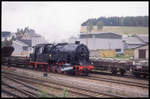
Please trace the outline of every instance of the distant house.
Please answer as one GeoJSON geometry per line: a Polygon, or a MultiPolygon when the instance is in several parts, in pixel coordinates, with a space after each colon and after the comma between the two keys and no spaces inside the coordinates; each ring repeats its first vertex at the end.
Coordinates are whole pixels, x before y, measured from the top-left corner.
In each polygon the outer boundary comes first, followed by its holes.
{"type": "Polygon", "coordinates": [[[1,31],[1,35],[2,41],[6,40],[10,40],[12,37],[13,36],[11,32],[7,31],[3,31],[2,33],[1,31]]]}
{"type": "Polygon", "coordinates": [[[73,43],[73,42],[78,41],[79,41],[84,44],[87,45],[90,50],[91,54],[90,52],[91,56],[102,57],[113,57],[117,54],[119,53],[123,53],[123,47],[122,36],[115,33],[107,32],[106,33],[102,33],[92,34],[94,33],[88,34],[81,34],[79,38],[75,39],[70,39],[69,41],[73,43]]]}
{"type": "Polygon", "coordinates": [[[149,59],[149,44],[145,44],[140,46],[139,46],[135,48],[134,49],[134,59],[149,59]]]}
{"type": "Polygon", "coordinates": [[[16,39],[21,39],[23,37],[23,33],[16,33],[16,39]]]}
{"type": "Polygon", "coordinates": [[[15,49],[13,53],[12,54],[13,56],[17,56],[20,55],[18,56],[22,55],[27,56],[31,53],[32,49],[30,46],[19,40],[14,40],[16,41],[13,41],[12,45],[15,49]]]}
{"type": "Polygon", "coordinates": [[[44,43],[48,43],[45,39],[45,38],[40,35],[32,35],[32,46],[34,46],[38,44],[44,43]]]}
{"type": "Polygon", "coordinates": [[[142,36],[138,35],[134,35],[136,36],[132,36],[123,38],[124,44],[124,49],[136,48],[137,47],[145,44],[148,43],[148,36],[140,35],[142,36]]]}
{"type": "Polygon", "coordinates": [[[45,38],[38,34],[34,33],[24,33],[24,34],[21,39],[21,41],[25,42],[26,43],[27,41],[29,45],[34,46],[41,43],[47,43],[47,40],[46,42],[45,38]],[[30,41],[32,43],[30,44],[29,43],[30,41]]]}
{"type": "Polygon", "coordinates": [[[144,45],[148,43],[149,41],[148,40],[148,36],[146,35],[134,35],[136,36],[132,36],[123,38],[124,48],[124,54],[128,56],[134,56],[134,49],[144,45]]]}
{"type": "Polygon", "coordinates": [[[16,49],[13,55],[25,55],[26,56],[30,54],[33,50],[33,48],[31,48],[37,44],[44,43],[47,41],[40,35],[35,33],[26,33],[22,34],[18,33],[16,38],[17,40],[13,42],[13,45],[15,48],[16,49]]]}

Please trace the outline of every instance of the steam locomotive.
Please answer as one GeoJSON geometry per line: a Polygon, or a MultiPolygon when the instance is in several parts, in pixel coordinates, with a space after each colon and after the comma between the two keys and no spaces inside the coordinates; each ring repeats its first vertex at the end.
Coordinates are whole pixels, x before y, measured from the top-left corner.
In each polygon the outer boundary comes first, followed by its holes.
{"type": "Polygon", "coordinates": [[[67,43],[49,44],[39,44],[35,46],[34,45],[34,50],[32,54],[30,54],[30,60],[29,64],[33,66],[33,68],[42,68],[44,67],[45,71],[47,68],[48,72],[50,70],[53,72],[68,74],[79,75],[88,75],[89,71],[91,71],[94,67],[91,63],[89,59],[89,52],[88,48],[84,44],[80,44],[80,42],[76,41],[76,43],[67,43]]]}
{"type": "Polygon", "coordinates": [[[84,44],[80,44],[78,41],[74,43],[67,43],[49,44],[37,44],[37,45],[33,47],[33,52],[34,53],[30,54],[29,58],[25,58],[12,56],[11,55],[14,50],[15,49],[11,46],[6,47],[2,48],[2,54],[3,59],[1,60],[4,60],[3,63],[9,63],[9,65],[14,64],[18,67],[22,67],[20,66],[24,64],[24,68],[30,68],[38,70],[50,71],[58,73],[70,74],[77,75],[88,75],[88,74],[94,67],[91,63],[89,59],[89,52],[88,48],[84,44]],[[22,64],[21,65],[17,65],[20,64],[22,64]]]}

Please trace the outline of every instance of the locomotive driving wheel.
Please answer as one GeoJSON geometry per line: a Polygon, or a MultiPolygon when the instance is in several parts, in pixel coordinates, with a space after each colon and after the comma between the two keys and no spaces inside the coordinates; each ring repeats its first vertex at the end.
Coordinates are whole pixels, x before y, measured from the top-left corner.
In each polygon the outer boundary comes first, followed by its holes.
{"type": "Polygon", "coordinates": [[[117,68],[111,68],[111,71],[113,75],[116,75],[118,71],[117,72],[117,68]]]}
{"type": "Polygon", "coordinates": [[[117,70],[112,70],[112,74],[115,75],[117,74],[117,70]]]}
{"type": "Polygon", "coordinates": [[[58,67],[57,69],[57,73],[61,74],[62,73],[61,68],[62,67],[58,67]]]}
{"type": "Polygon", "coordinates": [[[62,73],[65,75],[67,75],[67,72],[65,71],[62,73]]]}
{"type": "Polygon", "coordinates": [[[52,72],[56,73],[56,66],[54,66],[50,69],[52,69],[52,72]]]}
{"type": "Polygon", "coordinates": [[[74,74],[76,75],[74,76],[79,76],[81,74],[79,70],[75,70],[74,74]]]}
{"type": "Polygon", "coordinates": [[[80,75],[87,76],[88,76],[89,71],[87,70],[89,69],[85,68],[83,69],[82,70],[82,74],[80,75]]]}

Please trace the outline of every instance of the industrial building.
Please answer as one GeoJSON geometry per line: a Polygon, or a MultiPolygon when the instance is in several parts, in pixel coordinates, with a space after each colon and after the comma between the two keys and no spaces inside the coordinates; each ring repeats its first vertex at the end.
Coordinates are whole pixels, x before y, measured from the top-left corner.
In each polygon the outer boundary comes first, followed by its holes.
{"type": "Polygon", "coordinates": [[[88,47],[90,51],[90,55],[96,57],[115,57],[115,55],[119,53],[123,53],[124,49],[123,51],[124,46],[123,48],[122,36],[115,33],[108,32],[106,33],[100,33],[92,34],[94,33],[90,34],[80,34],[79,38],[70,39],[70,40],[68,41],[72,43],[76,41],[80,41],[80,43],[82,43],[88,46],[88,47]]]}

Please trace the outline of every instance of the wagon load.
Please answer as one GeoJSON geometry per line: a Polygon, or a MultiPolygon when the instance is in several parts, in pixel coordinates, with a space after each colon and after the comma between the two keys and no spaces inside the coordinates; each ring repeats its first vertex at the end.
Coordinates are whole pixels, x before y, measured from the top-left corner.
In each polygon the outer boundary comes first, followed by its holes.
{"type": "Polygon", "coordinates": [[[2,53],[1,51],[2,57],[7,57],[11,56],[12,52],[13,54],[14,48],[15,47],[9,46],[6,46],[2,47],[2,53]]]}

